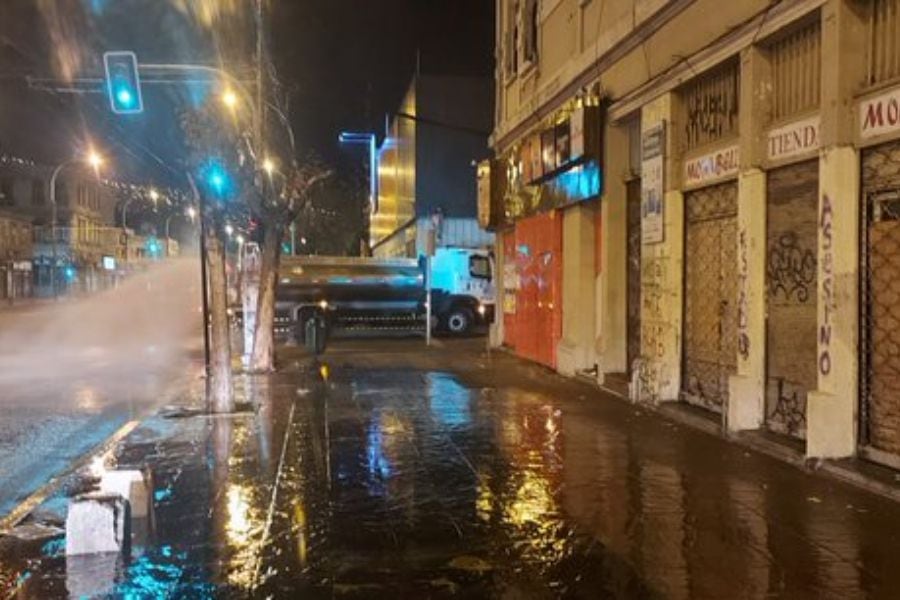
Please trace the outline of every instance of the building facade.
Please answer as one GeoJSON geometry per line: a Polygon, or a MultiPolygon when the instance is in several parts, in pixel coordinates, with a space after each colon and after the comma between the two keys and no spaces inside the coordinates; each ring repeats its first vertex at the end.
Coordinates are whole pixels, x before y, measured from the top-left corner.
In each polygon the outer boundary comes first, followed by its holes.
{"type": "Polygon", "coordinates": [[[115,210],[118,200],[113,190],[103,184],[92,171],[71,167],[62,171],[56,181],[55,210],[52,204],[49,186],[52,168],[25,161],[8,161],[0,165],[0,208],[28,225],[31,239],[29,244],[30,256],[17,261],[23,267],[25,259],[31,262],[29,294],[43,296],[70,291],[92,292],[114,284],[117,274],[110,267],[110,257],[124,263],[124,249],[121,230],[115,227],[115,210]]]}
{"type": "Polygon", "coordinates": [[[900,320],[897,316],[900,255],[900,48],[895,34],[900,0],[804,0],[721,4],[708,0],[498,0],[495,149],[481,201],[483,219],[497,229],[503,313],[492,331],[493,341],[562,372],[626,381],[635,402],[681,402],[698,407],[729,431],[763,429],[804,443],[808,457],[862,456],[900,467],[900,320]],[[595,160],[600,185],[570,183],[595,160]],[[583,192],[553,200],[548,188],[583,192]]]}
{"type": "Polygon", "coordinates": [[[32,257],[33,235],[31,223],[28,219],[11,212],[0,210],[0,300],[11,302],[32,296],[32,257]]]}
{"type": "Polygon", "coordinates": [[[470,247],[483,247],[493,245],[493,236],[480,227],[476,218],[477,205],[474,178],[475,164],[488,154],[487,139],[491,124],[491,81],[479,78],[417,75],[411,83],[396,113],[389,120],[385,138],[378,151],[378,204],[370,219],[370,245],[375,256],[392,257],[402,256],[415,257],[426,252],[428,245],[470,247]]]}

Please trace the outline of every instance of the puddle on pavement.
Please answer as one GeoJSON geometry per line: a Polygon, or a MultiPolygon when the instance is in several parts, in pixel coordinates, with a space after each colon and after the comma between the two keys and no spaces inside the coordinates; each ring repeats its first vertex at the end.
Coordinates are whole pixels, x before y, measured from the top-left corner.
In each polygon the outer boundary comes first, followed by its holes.
{"type": "Polygon", "coordinates": [[[879,556],[889,556],[897,526],[880,527],[875,517],[885,506],[852,492],[829,493],[826,484],[708,438],[673,428],[620,404],[599,414],[589,404],[532,388],[515,372],[497,375],[488,392],[446,372],[347,368],[319,368],[317,378],[298,383],[296,375],[243,379],[242,393],[260,400],[257,412],[235,418],[168,420],[163,437],[146,434],[125,451],[130,461],[144,460],[154,465],[157,527],[142,553],[128,562],[98,559],[79,564],[59,556],[44,559],[43,574],[22,585],[23,597],[49,597],[83,590],[120,596],[221,597],[441,597],[448,596],[512,598],[575,597],[728,597],[738,589],[744,598],[811,593],[819,596],[852,595],[891,588],[899,576],[879,556]]]}

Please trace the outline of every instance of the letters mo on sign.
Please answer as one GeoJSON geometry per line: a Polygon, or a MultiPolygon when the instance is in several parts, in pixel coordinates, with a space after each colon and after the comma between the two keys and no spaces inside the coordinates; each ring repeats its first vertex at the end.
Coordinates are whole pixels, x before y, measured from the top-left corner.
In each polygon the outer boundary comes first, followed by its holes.
{"type": "Polygon", "coordinates": [[[794,122],[778,128],[770,130],[767,137],[767,156],[770,161],[774,161],[793,157],[816,151],[819,147],[819,137],[820,119],[817,115],[803,120],[794,122]]]}
{"type": "Polygon", "coordinates": [[[659,124],[643,132],[641,143],[641,232],[643,243],[658,243],[664,240],[664,218],[663,211],[665,123],[659,124]]]}
{"type": "Polygon", "coordinates": [[[865,139],[889,133],[895,133],[900,131],[900,88],[896,88],[881,95],[862,101],[859,106],[860,130],[860,138],[865,139]]]}
{"type": "Polygon", "coordinates": [[[695,186],[712,182],[737,175],[739,167],[739,149],[737,144],[685,161],[685,186],[695,186]]]}

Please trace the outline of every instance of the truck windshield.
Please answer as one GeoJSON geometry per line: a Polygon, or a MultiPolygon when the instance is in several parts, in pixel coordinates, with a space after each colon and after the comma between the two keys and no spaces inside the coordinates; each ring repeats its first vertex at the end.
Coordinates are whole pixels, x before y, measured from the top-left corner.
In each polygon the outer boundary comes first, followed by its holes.
{"type": "Polygon", "coordinates": [[[469,263],[470,275],[476,278],[491,279],[491,267],[488,257],[482,256],[471,256],[469,263]]]}

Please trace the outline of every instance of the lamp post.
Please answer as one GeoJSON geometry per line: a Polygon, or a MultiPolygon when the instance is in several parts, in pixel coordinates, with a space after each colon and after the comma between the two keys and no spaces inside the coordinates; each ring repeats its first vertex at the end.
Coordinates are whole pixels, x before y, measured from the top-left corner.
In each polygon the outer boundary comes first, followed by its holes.
{"type": "Polygon", "coordinates": [[[68,166],[82,162],[85,162],[97,171],[103,163],[102,157],[94,151],[90,150],[86,157],[77,156],[61,163],[55,167],[51,174],[49,185],[51,190],[49,196],[51,207],[51,288],[54,298],[58,297],[58,292],[56,283],[57,243],[57,235],[56,235],[58,212],[57,208],[56,187],[57,180],[62,171],[68,166]]]}

